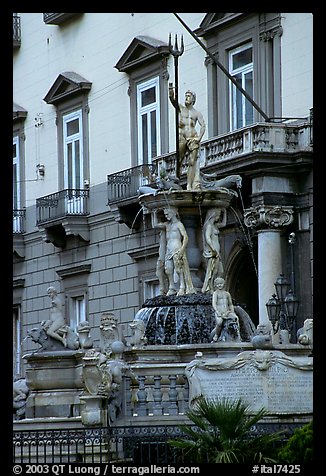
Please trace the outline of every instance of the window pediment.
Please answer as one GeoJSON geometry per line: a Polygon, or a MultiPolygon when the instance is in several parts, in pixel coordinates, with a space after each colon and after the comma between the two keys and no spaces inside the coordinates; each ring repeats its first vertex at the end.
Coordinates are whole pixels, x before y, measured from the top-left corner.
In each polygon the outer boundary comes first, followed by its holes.
{"type": "Polygon", "coordinates": [[[13,103],[13,121],[22,120],[24,120],[25,119],[27,115],[27,111],[23,108],[14,102],[13,103]]]}
{"type": "Polygon", "coordinates": [[[92,83],[78,74],[74,72],[64,72],[59,75],[53,84],[44,98],[44,101],[49,104],[55,104],[61,101],[66,99],[74,94],[90,90],[92,83]]]}
{"type": "Polygon", "coordinates": [[[199,27],[194,31],[198,36],[202,36],[204,37],[208,35],[213,31],[215,32],[218,28],[223,28],[230,25],[233,22],[237,21],[245,15],[249,15],[246,13],[208,13],[204,18],[199,27]]]}
{"type": "Polygon", "coordinates": [[[115,66],[120,72],[129,72],[134,69],[153,59],[169,55],[169,51],[168,44],[156,39],[146,36],[136,36],[132,41],[115,66]]]}

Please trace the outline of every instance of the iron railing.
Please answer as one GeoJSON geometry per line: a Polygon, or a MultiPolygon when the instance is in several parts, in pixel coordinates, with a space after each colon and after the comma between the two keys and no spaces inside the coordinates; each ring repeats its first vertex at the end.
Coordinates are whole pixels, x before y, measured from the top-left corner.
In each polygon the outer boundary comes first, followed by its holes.
{"type": "MultiPolygon", "coordinates": [[[[312,150],[312,119],[302,119],[301,124],[285,123],[258,123],[202,141],[200,148],[200,166],[202,170],[210,169],[221,161],[233,159],[242,155],[258,152],[279,153],[296,153],[302,150],[312,150]]],[[[176,153],[172,152],[155,158],[152,165],[138,166],[108,175],[108,200],[109,204],[133,197],[137,197],[139,185],[146,185],[150,183],[148,169],[152,167],[152,173],[158,174],[159,170],[164,169],[168,175],[176,175],[176,153]]],[[[188,158],[187,154],[180,170],[180,178],[185,177],[188,158]]]]}
{"type": "MultiPolygon", "coordinates": [[[[186,438],[180,426],[172,425],[160,425],[134,426],[123,426],[92,428],[27,430],[13,431],[13,460],[14,464],[30,463],[34,464],[73,463],[103,463],[108,462],[131,463],[140,465],[147,464],[177,464],[192,463],[181,450],[171,446],[168,440],[186,438]]],[[[259,423],[251,429],[249,436],[256,436],[271,432],[284,431],[278,443],[284,443],[302,423],[259,423]]],[[[193,424],[189,426],[196,428],[193,424]]]]}
{"type": "Polygon", "coordinates": [[[16,234],[20,234],[25,232],[25,218],[26,210],[24,209],[14,209],[13,212],[13,233],[16,234]]]}
{"type": "Polygon", "coordinates": [[[153,176],[157,175],[157,166],[153,164],[146,164],[134,167],[107,176],[108,192],[108,203],[137,196],[139,187],[142,186],[151,184],[154,180],[153,176]]]}
{"type": "Polygon", "coordinates": [[[13,435],[13,457],[14,463],[46,463],[50,464],[57,463],[77,463],[132,462],[140,464],[145,463],[177,463],[177,454],[169,445],[168,440],[182,436],[180,428],[173,426],[146,426],[140,427],[124,426],[118,427],[63,429],[29,430],[15,431],[13,435]]]}
{"type": "Polygon", "coordinates": [[[14,14],[13,15],[13,46],[16,47],[20,47],[21,43],[21,20],[19,16],[14,14]]]}
{"type": "Polygon", "coordinates": [[[57,219],[72,215],[85,216],[89,214],[88,208],[89,190],[79,189],[66,189],[40,198],[36,199],[37,225],[57,219]]]}

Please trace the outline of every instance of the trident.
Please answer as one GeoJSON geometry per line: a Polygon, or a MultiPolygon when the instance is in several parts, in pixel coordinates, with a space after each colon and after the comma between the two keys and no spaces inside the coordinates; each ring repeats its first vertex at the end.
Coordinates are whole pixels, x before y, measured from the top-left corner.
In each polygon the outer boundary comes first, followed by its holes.
{"type": "MultiPolygon", "coordinates": [[[[179,179],[180,173],[179,150],[179,131],[178,133],[179,125],[179,109],[178,86],[178,58],[183,54],[184,50],[183,36],[181,36],[181,42],[180,51],[178,47],[177,36],[175,34],[175,44],[173,48],[171,38],[171,32],[169,35],[169,52],[173,55],[174,59],[175,83],[175,94],[174,98],[175,116],[175,127],[176,149],[176,175],[179,179]]],[[[172,86],[171,82],[168,86],[172,86]]]]}

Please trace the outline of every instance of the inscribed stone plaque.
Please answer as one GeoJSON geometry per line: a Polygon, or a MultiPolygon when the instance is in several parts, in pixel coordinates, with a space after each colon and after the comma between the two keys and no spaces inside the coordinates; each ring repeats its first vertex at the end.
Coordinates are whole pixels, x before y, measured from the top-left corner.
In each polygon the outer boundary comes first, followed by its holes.
{"type": "Polygon", "coordinates": [[[271,414],[294,414],[313,413],[313,402],[312,357],[291,358],[278,351],[268,351],[256,350],[243,352],[232,358],[202,359],[196,359],[189,363],[185,370],[189,381],[190,405],[198,395],[203,395],[209,398],[222,398],[227,397],[233,399],[241,398],[250,405],[250,410],[256,412],[262,407],[266,408],[271,414]]]}

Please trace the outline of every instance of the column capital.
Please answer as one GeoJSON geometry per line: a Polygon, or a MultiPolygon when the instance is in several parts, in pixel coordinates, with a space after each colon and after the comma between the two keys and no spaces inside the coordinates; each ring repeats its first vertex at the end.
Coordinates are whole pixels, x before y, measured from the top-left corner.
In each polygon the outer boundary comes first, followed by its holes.
{"type": "Polygon", "coordinates": [[[244,211],[244,221],[246,226],[250,228],[264,228],[279,229],[286,226],[291,224],[293,221],[293,207],[289,206],[274,206],[263,205],[249,208],[244,211]]]}

